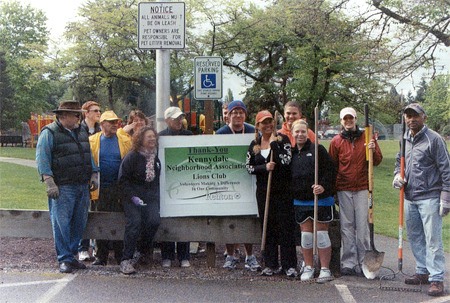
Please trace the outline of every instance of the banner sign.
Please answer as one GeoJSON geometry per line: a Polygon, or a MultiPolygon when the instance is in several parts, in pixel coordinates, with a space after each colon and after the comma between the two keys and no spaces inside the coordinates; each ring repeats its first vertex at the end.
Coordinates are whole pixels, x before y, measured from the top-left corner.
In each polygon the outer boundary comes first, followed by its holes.
{"type": "Polygon", "coordinates": [[[255,176],[248,174],[245,165],[247,148],[254,137],[253,133],[242,135],[210,135],[188,136],[159,136],[159,157],[162,164],[161,179],[161,217],[202,216],[258,215],[255,193],[255,176]]]}

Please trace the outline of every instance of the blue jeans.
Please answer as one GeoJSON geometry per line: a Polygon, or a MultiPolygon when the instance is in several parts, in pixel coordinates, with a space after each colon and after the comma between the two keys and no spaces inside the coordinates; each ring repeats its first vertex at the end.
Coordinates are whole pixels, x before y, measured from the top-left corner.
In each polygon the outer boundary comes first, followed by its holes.
{"type": "Polygon", "coordinates": [[[416,273],[421,274],[429,274],[429,281],[443,281],[444,277],[445,261],[442,238],[442,218],[439,214],[440,198],[430,198],[430,199],[411,201],[405,199],[405,214],[408,239],[414,256],[416,261],[416,273]]]}
{"type": "Polygon", "coordinates": [[[140,250],[145,250],[140,252],[145,254],[152,248],[153,240],[160,224],[159,201],[155,201],[157,202],[149,203],[145,206],[138,206],[130,202],[124,202],[124,209],[126,222],[123,245],[123,255],[122,260],[127,260],[132,258],[137,246],[138,239],[141,237],[141,245],[140,250]]]}
{"type": "Polygon", "coordinates": [[[80,185],[63,185],[59,186],[59,197],[56,199],[48,199],[50,217],[52,225],[54,239],[58,262],[71,262],[75,260],[75,256],[78,252],[78,246],[86,226],[88,216],[89,200],[89,191],[88,184],[80,185]]]}

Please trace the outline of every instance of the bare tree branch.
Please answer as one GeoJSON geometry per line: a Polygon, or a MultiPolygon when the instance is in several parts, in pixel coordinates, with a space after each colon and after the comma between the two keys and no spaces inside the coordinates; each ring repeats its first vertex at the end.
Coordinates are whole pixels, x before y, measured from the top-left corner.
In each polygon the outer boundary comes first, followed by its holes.
{"type": "Polygon", "coordinates": [[[396,20],[401,23],[410,25],[423,31],[427,33],[431,33],[434,36],[448,48],[450,45],[450,35],[436,28],[439,23],[445,23],[444,29],[448,28],[450,16],[446,16],[442,18],[435,24],[429,26],[425,24],[400,15],[386,7],[382,5],[382,0],[373,0],[372,2],[375,7],[388,16],[396,20]]]}

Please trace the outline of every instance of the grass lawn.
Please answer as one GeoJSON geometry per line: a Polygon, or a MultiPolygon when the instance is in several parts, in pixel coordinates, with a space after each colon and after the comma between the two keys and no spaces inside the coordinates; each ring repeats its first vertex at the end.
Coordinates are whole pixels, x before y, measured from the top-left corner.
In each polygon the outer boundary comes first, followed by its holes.
{"type": "MultiPolygon", "coordinates": [[[[395,157],[399,149],[398,141],[388,140],[379,142],[383,155],[383,161],[379,166],[374,168],[374,224],[376,233],[396,238],[398,235],[398,217],[399,191],[392,188],[393,170],[395,161],[395,157]]],[[[47,209],[47,200],[45,192],[45,186],[39,181],[39,177],[35,168],[0,162],[0,208],[27,209],[47,209]]],[[[35,148],[0,147],[0,156],[7,157],[13,157],[31,159],[35,159],[35,148]]],[[[450,215],[444,218],[443,234],[445,250],[450,253],[450,215]]],[[[328,148],[330,140],[324,140],[319,142],[328,148]]],[[[402,233],[406,236],[406,230],[402,233]]]]}

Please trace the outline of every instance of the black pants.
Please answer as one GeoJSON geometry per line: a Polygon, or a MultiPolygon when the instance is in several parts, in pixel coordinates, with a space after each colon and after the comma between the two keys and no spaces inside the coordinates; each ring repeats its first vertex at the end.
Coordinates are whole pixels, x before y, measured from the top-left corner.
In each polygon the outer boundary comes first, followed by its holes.
{"type": "MultiPolygon", "coordinates": [[[[109,187],[100,187],[100,192],[99,199],[96,203],[96,207],[97,211],[123,212],[123,208],[122,204],[120,200],[120,193],[119,186],[113,185],[109,187]]],[[[123,241],[101,240],[96,240],[96,245],[97,249],[96,254],[96,258],[101,260],[106,263],[108,258],[109,250],[113,250],[115,255],[115,259],[119,265],[122,259],[123,245],[123,241]]]]}
{"type": "MultiPolygon", "coordinates": [[[[279,265],[279,258],[278,245],[280,248],[281,267],[285,270],[297,267],[297,259],[294,233],[296,226],[294,216],[294,211],[293,202],[290,195],[280,192],[273,192],[270,196],[268,218],[267,222],[265,250],[263,255],[265,266],[274,269],[278,269],[279,265]]],[[[264,216],[266,197],[266,190],[257,190],[256,196],[257,198],[259,215],[261,219],[261,228],[262,228],[264,216]]]]}

